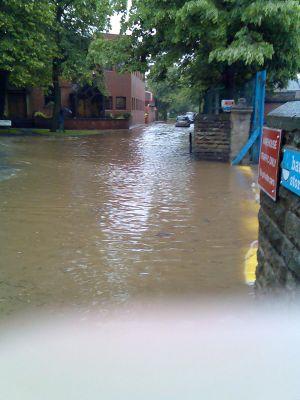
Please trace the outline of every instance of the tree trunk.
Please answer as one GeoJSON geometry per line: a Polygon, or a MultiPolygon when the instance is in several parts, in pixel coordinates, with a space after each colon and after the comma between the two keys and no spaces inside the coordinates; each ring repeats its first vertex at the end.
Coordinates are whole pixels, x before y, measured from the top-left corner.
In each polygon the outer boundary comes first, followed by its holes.
{"type": "MultiPolygon", "coordinates": [[[[52,79],[54,99],[54,103],[52,120],[51,127],[51,132],[56,132],[59,127],[59,116],[61,108],[61,91],[59,79],[61,74],[61,66],[62,60],[59,58],[54,58],[52,62],[52,79]]],[[[56,21],[57,25],[55,33],[55,41],[58,48],[61,49],[61,39],[60,28],[63,12],[64,11],[61,5],[58,4],[56,10],[56,21]]]]}
{"type": "Polygon", "coordinates": [[[162,117],[163,121],[167,121],[167,109],[163,109],[162,112],[162,117]]]}
{"type": "Polygon", "coordinates": [[[5,107],[6,94],[7,90],[8,77],[8,73],[7,71],[1,70],[0,73],[0,119],[4,119],[5,107]]]}
{"type": "Polygon", "coordinates": [[[59,116],[61,108],[61,91],[59,79],[60,74],[59,71],[60,71],[59,66],[59,60],[55,59],[54,61],[53,59],[53,66],[52,77],[53,85],[54,103],[52,120],[51,127],[51,132],[55,132],[58,130],[59,126],[59,116]]]}

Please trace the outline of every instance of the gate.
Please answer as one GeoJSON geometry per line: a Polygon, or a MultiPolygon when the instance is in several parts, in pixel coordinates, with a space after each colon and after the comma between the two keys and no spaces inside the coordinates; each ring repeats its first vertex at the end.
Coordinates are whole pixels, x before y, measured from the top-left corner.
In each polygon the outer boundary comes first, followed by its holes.
{"type": "Polygon", "coordinates": [[[254,112],[253,110],[251,129],[251,133],[248,141],[237,156],[232,162],[232,165],[238,165],[249,151],[251,155],[251,159],[253,163],[258,163],[259,159],[260,146],[264,120],[265,91],[266,79],[266,71],[256,72],[255,81],[255,86],[253,106],[254,112]]]}

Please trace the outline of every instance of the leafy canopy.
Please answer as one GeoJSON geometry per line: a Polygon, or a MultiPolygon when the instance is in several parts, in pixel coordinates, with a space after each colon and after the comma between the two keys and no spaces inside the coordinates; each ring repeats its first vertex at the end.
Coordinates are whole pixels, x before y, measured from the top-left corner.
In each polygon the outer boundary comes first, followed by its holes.
{"type": "Polygon", "coordinates": [[[15,85],[22,86],[38,84],[49,77],[49,74],[45,73],[48,68],[48,62],[49,54],[53,53],[54,49],[49,42],[50,27],[53,20],[53,9],[46,0],[1,0],[0,7],[0,71],[4,71],[9,73],[10,81],[15,85]]]}
{"type": "Polygon", "coordinates": [[[153,0],[149,2],[145,0],[133,0],[127,22],[123,24],[123,31],[130,29],[132,33],[131,59],[139,62],[144,69],[155,62],[157,74],[157,78],[164,79],[170,66],[177,65],[181,71],[198,90],[202,90],[222,84],[228,87],[249,78],[258,70],[267,68],[269,83],[282,86],[299,72],[300,62],[300,5],[298,0],[187,0],[153,0]]]}
{"type": "Polygon", "coordinates": [[[183,114],[189,111],[197,111],[198,109],[199,95],[189,85],[189,84],[186,78],[180,75],[178,68],[174,67],[169,68],[167,72],[165,80],[157,80],[154,72],[150,74],[147,79],[147,86],[154,94],[160,115],[158,116],[163,119],[167,119],[167,113],[169,113],[171,117],[173,117],[179,114],[183,114]]]}
{"type": "Polygon", "coordinates": [[[55,62],[58,66],[60,76],[70,80],[83,81],[90,80],[92,75],[92,66],[87,58],[89,46],[93,37],[99,32],[103,32],[109,28],[109,18],[113,11],[113,3],[108,0],[50,0],[55,10],[55,20],[52,29],[52,37],[57,48],[57,53],[55,58],[55,62]]]}

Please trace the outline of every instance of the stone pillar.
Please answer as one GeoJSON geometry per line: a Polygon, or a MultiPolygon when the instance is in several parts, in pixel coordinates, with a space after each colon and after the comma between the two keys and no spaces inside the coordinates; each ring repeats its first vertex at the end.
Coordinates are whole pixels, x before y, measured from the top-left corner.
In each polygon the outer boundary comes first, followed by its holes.
{"type": "MultiPolygon", "coordinates": [[[[279,194],[277,202],[272,201],[265,193],[261,192],[260,208],[259,215],[259,234],[258,265],[256,273],[256,287],[258,292],[270,292],[287,291],[298,292],[300,285],[300,197],[280,185],[279,194]]],[[[283,130],[283,145],[281,151],[281,158],[285,148],[300,151],[300,101],[295,104],[288,103],[271,112],[267,118],[267,124],[269,127],[278,128],[283,130]]]]}
{"type": "MultiPolygon", "coordinates": [[[[231,111],[231,144],[230,159],[231,161],[236,158],[236,157],[243,147],[247,142],[249,138],[251,122],[251,117],[253,109],[252,107],[244,107],[234,106],[231,111]]],[[[249,156],[246,156],[242,162],[249,165],[249,156]]]]}

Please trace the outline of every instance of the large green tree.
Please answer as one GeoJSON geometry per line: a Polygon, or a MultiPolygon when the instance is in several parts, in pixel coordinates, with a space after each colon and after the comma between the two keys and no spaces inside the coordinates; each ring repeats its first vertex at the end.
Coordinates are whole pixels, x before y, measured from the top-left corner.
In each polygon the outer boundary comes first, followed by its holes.
{"type": "Polygon", "coordinates": [[[223,85],[229,93],[233,91],[235,86],[251,77],[256,71],[267,68],[268,73],[268,81],[270,85],[284,86],[288,79],[294,78],[300,69],[300,5],[298,0],[163,0],[133,0],[127,21],[123,27],[124,31],[129,28],[131,32],[131,59],[146,68],[154,62],[158,78],[164,79],[170,66],[175,65],[179,68],[181,72],[199,92],[204,92],[209,88],[223,85]]]}
{"type": "Polygon", "coordinates": [[[109,0],[51,0],[55,16],[52,28],[52,39],[57,50],[56,55],[51,59],[52,69],[52,82],[54,98],[54,104],[52,126],[53,131],[57,130],[59,113],[61,109],[61,97],[60,80],[65,79],[86,82],[90,82],[98,72],[100,76],[102,71],[97,71],[87,58],[88,50],[91,41],[94,35],[105,30],[109,25],[109,18],[113,11],[113,3],[109,0]]]}
{"type": "Polygon", "coordinates": [[[6,92],[8,81],[15,86],[28,86],[32,85],[45,84],[49,76],[48,60],[50,55],[54,50],[49,43],[50,28],[53,18],[53,10],[46,0],[1,0],[0,5],[0,118],[4,117],[6,92]]]}

